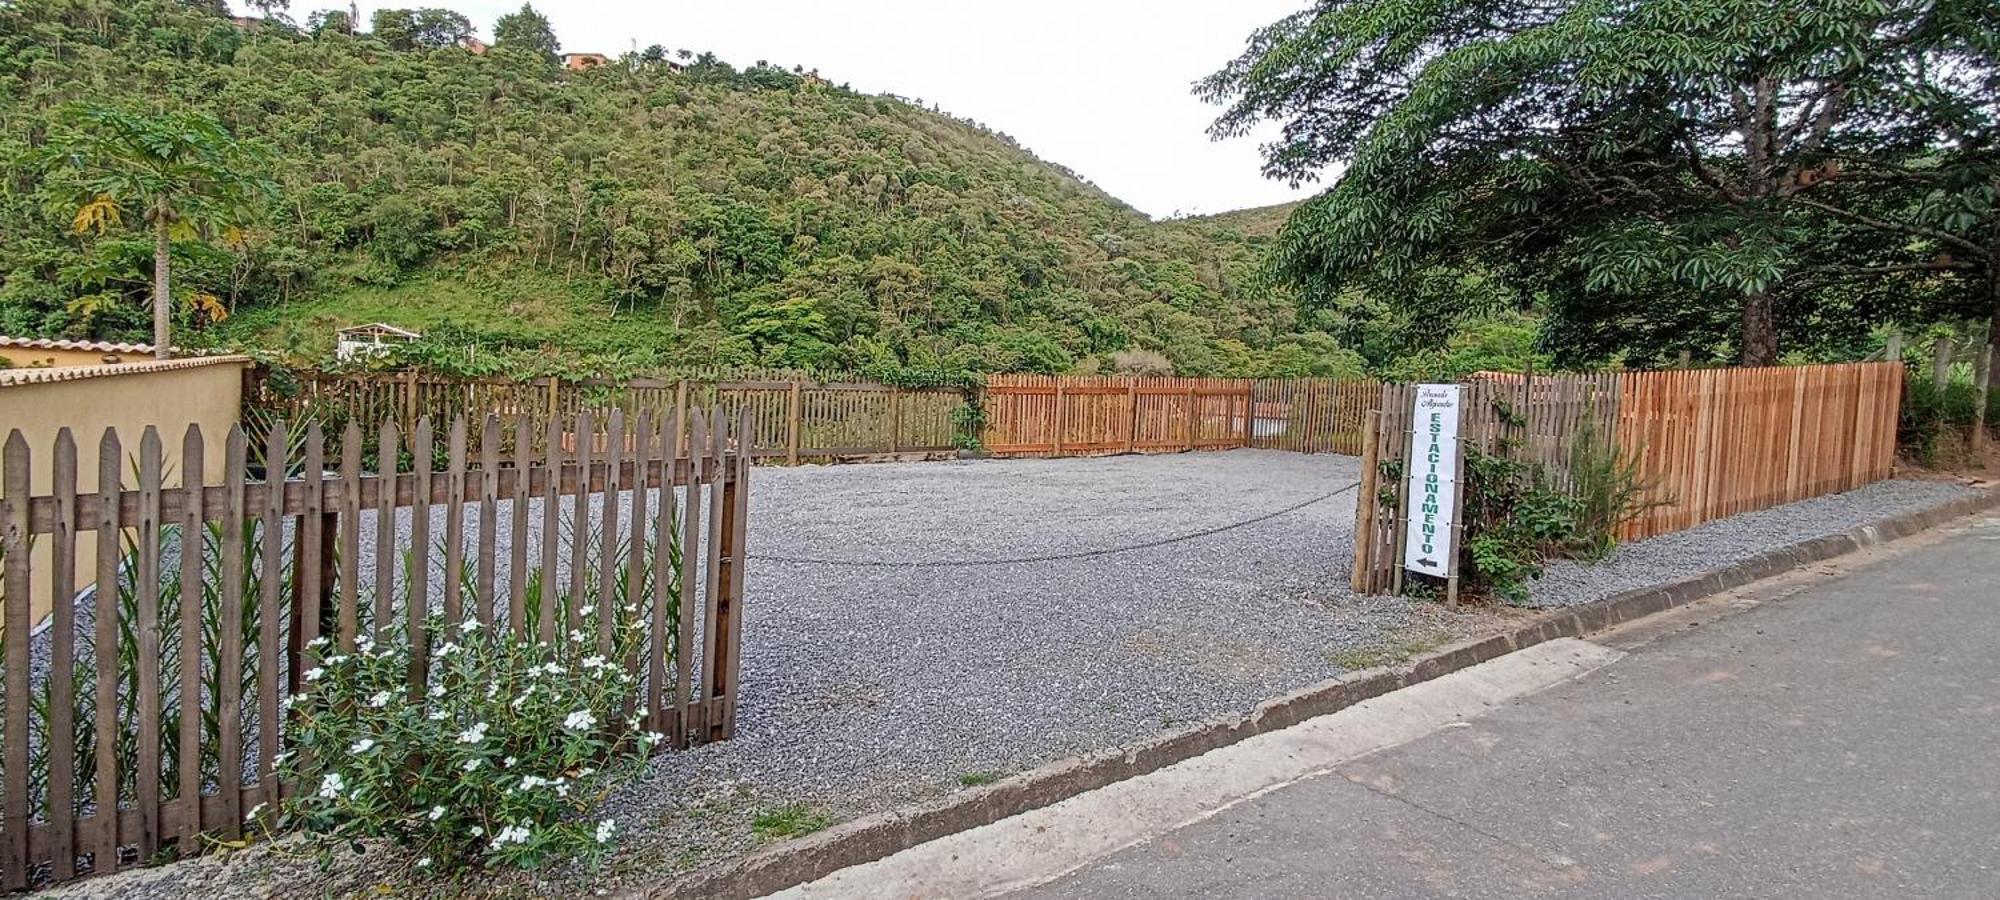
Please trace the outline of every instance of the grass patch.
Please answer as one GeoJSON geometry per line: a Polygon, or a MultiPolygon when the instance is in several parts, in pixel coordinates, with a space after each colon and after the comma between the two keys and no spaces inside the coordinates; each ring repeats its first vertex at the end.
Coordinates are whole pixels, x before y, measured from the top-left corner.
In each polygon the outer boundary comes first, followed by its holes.
{"type": "Polygon", "coordinates": [[[799,803],[795,803],[768,809],[760,813],[752,820],[752,832],[760,842],[778,841],[803,836],[826,828],[833,823],[832,817],[824,811],[799,803]]]}
{"type": "Polygon", "coordinates": [[[1328,661],[1345,670],[1360,670],[1402,663],[1439,644],[1443,638],[1435,633],[1393,637],[1382,644],[1332,651],[1327,654],[1328,661]]]}
{"type": "Polygon", "coordinates": [[[1000,780],[1001,776],[997,773],[980,771],[981,772],[971,772],[960,775],[958,779],[961,785],[968,787],[979,787],[993,784],[1000,780]]]}

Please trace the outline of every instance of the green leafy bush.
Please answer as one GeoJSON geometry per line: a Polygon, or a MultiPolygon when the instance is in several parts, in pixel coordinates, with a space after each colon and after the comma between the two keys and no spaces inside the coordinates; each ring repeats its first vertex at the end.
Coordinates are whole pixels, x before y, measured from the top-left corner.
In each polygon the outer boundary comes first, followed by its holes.
{"type": "MultiPolygon", "coordinates": [[[[1899,418],[1898,443],[1905,455],[1924,465],[1948,465],[1953,463],[1969,441],[1978,403],[1976,386],[1970,378],[1952,378],[1941,386],[1926,371],[1912,375],[1907,381],[1899,418]]],[[[1986,421],[1989,429],[2000,429],[2000,392],[1993,392],[1989,399],[1986,421]]]]}
{"type": "Polygon", "coordinates": [[[1470,581],[1513,603],[1526,603],[1528,583],[1542,572],[1542,560],[1565,547],[1576,534],[1582,505],[1576,498],[1551,487],[1540,467],[1495,454],[1486,453],[1467,445],[1465,462],[1464,535],[1463,561],[1470,581]]]}
{"type": "MultiPolygon", "coordinates": [[[[284,762],[284,772],[302,787],[285,808],[288,822],[337,841],[385,837],[416,851],[420,869],[453,869],[472,865],[534,867],[551,861],[597,858],[615,836],[616,822],[589,817],[618,778],[637,769],[663,736],[640,730],[638,718],[625,715],[637,695],[634,679],[620,662],[623,652],[599,656],[589,625],[566,641],[542,644],[470,622],[446,633],[434,652],[428,688],[415,697],[410,684],[410,647],[406,641],[362,642],[353,653],[334,655],[306,674],[310,688],[293,707],[288,730],[295,753],[284,762]]],[[[619,628],[619,646],[630,647],[642,635],[636,622],[619,628]]]]}

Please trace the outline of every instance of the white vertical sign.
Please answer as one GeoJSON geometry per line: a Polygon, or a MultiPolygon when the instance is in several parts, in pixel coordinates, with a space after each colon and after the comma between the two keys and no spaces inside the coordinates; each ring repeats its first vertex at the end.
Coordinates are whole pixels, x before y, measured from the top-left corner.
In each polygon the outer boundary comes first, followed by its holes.
{"type": "Polygon", "coordinates": [[[1455,546],[1453,527],[1456,513],[1458,438],[1462,389],[1456,384],[1426,384],[1417,386],[1412,421],[1412,440],[1408,457],[1407,525],[1404,560],[1405,570],[1441,577],[1452,575],[1455,546]]]}

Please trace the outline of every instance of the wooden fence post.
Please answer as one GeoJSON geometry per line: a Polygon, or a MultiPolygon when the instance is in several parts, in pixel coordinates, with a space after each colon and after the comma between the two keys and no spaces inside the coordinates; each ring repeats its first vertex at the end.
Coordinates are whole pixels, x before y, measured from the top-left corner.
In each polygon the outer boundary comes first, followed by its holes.
{"type": "Polygon", "coordinates": [[[1128,437],[1128,453],[1137,453],[1137,438],[1140,426],[1140,406],[1136,379],[1127,379],[1127,395],[1131,413],[1128,437]]]}
{"type": "Polygon", "coordinates": [[[889,440],[889,453],[893,455],[899,451],[901,445],[900,436],[902,423],[901,406],[901,390],[892,384],[889,394],[890,417],[889,440]]]}
{"type": "Polygon", "coordinates": [[[1185,419],[1185,450],[1194,450],[1198,418],[1197,408],[1199,403],[1197,388],[1191,384],[1188,389],[1186,414],[1185,419]]]}
{"type": "Polygon", "coordinates": [[[1054,421],[1052,431],[1052,456],[1061,456],[1063,436],[1066,420],[1064,405],[1065,401],[1062,381],[1058,375],[1053,396],[1053,413],[1054,421]]]}
{"type": "Polygon", "coordinates": [[[787,464],[797,466],[801,440],[803,383],[795,378],[791,385],[788,414],[787,443],[787,464]]]}
{"type": "Polygon", "coordinates": [[[1355,520],[1353,532],[1355,548],[1353,568],[1350,579],[1351,588],[1360,594],[1373,591],[1377,504],[1379,489],[1379,444],[1382,416],[1380,410],[1369,410],[1364,416],[1360,485],[1357,489],[1355,520]]]}

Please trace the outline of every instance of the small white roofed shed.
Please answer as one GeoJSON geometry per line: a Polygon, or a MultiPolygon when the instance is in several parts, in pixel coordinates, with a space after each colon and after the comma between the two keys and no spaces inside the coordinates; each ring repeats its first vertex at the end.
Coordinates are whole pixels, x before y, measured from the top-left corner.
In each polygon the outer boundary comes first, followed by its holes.
{"type": "Polygon", "coordinates": [[[391,346],[421,339],[422,333],[378,322],[342,328],[337,333],[336,357],[344,361],[383,353],[391,346]]]}

